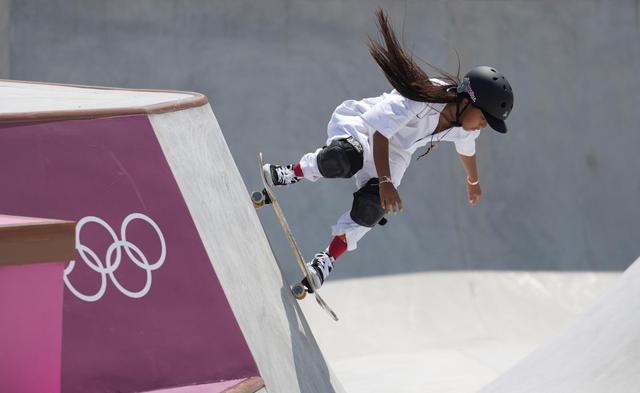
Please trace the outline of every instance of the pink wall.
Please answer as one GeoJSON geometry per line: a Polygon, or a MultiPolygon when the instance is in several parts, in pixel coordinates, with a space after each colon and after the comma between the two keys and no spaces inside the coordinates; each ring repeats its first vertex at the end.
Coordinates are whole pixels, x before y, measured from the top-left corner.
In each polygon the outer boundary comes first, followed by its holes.
{"type": "MultiPolygon", "coordinates": [[[[0,125],[0,168],[13,168],[9,171],[0,171],[0,184],[13,184],[0,193],[0,206],[6,214],[64,219],[76,222],[76,256],[58,277],[64,277],[63,339],[62,354],[62,392],[67,393],[84,393],[114,391],[125,393],[234,380],[259,376],[257,367],[226,298],[183,198],[147,117],[140,115],[86,120],[59,121],[47,123],[0,125]]],[[[48,328],[46,323],[37,328],[48,328]]]]}
{"type": "Polygon", "coordinates": [[[62,279],[64,264],[60,262],[0,267],[0,392],[5,393],[60,393],[61,369],[63,286],[62,279]]]}

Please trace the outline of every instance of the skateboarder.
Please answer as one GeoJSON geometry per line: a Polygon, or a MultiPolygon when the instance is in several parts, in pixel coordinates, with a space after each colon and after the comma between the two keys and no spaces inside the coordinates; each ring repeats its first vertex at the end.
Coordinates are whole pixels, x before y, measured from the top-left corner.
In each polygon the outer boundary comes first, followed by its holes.
{"type": "Polygon", "coordinates": [[[481,129],[489,126],[499,133],[507,133],[505,121],[513,108],[513,94],[509,82],[499,71],[492,67],[482,66],[472,68],[461,81],[456,77],[445,73],[437,78],[430,78],[400,46],[383,10],[377,9],[376,14],[379,29],[385,45],[370,39],[369,51],[394,89],[377,97],[345,101],[336,108],[328,124],[326,146],[304,155],[299,162],[287,165],[264,164],[263,170],[268,181],[274,186],[291,185],[303,179],[315,181],[321,178],[354,178],[359,190],[355,193],[352,208],[341,216],[332,228],[332,238],[324,251],[316,254],[307,264],[316,287],[320,288],[332,270],[334,263],[343,253],[356,249],[358,241],[378,223],[384,224],[385,213],[394,214],[403,210],[402,202],[397,189],[415,151],[423,146],[427,149],[419,158],[425,155],[440,141],[453,142],[467,174],[466,182],[469,203],[474,206],[480,201],[481,191],[475,157],[475,141],[481,129]]]}

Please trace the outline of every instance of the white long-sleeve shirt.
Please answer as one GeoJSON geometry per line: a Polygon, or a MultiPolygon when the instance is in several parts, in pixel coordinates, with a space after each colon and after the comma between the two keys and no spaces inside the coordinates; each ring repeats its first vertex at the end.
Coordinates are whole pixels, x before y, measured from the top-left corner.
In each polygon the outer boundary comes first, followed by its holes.
{"type": "Polygon", "coordinates": [[[378,176],[373,159],[373,135],[377,130],[389,140],[389,161],[392,181],[397,187],[400,183],[403,175],[411,162],[411,157],[416,150],[429,144],[443,141],[454,142],[457,153],[467,156],[475,156],[475,141],[481,130],[466,131],[460,126],[432,135],[438,123],[440,114],[445,105],[412,101],[394,90],[376,97],[345,101],[336,108],[328,125],[327,133],[328,137],[327,144],[334,139],[349,136],[356,137],[364,146],[364,168],[356,177],[358,185],[364,184],[369,178],[378,176]]]}
{"type": "MultiPolygon", "coordinates": [[[[389,140],[389,162],[392,183],[398,187],[415,151],[431,142],[447,141],[455,144],[456,151],[461,155],[471,156],[475,155],[475,139],[480,135],[480,130],[466,131],[460,127],[455,127],[437,134],[432,135],[438,123],[440,113],[446,104],[433,104],[413,101],[402,96],[395,90],[380,96],[358,100],[349,100],[342,103],[335,109],[327,128],[327,146],[333,140],[352,136],[362,144],[364,161],[362,169],[354,175],[358,189],[373,177],[378,177],[373,158],[373,135],[377,130],[389,140]]],[[[346,235],[348,250],[355,250],[357,243],[371,228],[358,225],[351,219],[349,210],[343,214],[332,228],[332,235],[346,235]]],[[[322,177],[317,166],[317,155],[323,148],[319,148],[315,152],[306,154],[299,160],[305,179],[316,181],[322,177]]]]}
{"type": "Polygon", "coordinates": [[[475,155],[475,141],[481,130],[466,131],[460,127],[456,127],[431,136],[438,123],[440,113],[446,104],[433,104],[413,101],[402,96],[394,89],[391,93],[385,93],[381,96],[371,99],[366,99],[362,101],[365,105],[370,104],[369,108],[359,116],[367,127],[370,134],[378,131],[388,139],[392,147],[411,155],[419,148],[426,145],[433,138],[434,142],[439,140],[454,142],[457,152],[463,155],[470,156],[475,155]]]}

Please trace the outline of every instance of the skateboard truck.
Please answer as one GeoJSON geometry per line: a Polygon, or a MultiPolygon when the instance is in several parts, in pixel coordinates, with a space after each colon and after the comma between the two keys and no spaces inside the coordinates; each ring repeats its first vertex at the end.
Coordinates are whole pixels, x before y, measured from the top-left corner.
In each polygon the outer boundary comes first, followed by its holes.
{"type": "Polygon", "coordinates": [[[307,291],[307,290],[302,283],[298,283],[300,284],[294,285],[291,289],[292,293],[297,300],[302,300],[306,297],[307,291]]]}
{"type": "Polygon", "coordinates": [[[256,209],[263,207],[264,205],[271,204],[271,200],[265,188],[261,191],[256,191],[252,192],[251,196],[251,200],[253,204],[256,209]]]}

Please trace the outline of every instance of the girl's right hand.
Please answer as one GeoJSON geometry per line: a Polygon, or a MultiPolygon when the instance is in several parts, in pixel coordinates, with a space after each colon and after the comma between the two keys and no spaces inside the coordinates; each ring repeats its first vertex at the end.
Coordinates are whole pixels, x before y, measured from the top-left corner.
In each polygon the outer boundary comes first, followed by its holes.
{"type": "Polygon", "coordinates": [[[379,185],[379,189],[382,208],[386,210],[389,214],[393,213],[402,212],[403,210],[402,201],[400,197],[398,192],[393,184],[389,182],[384,182],[379,185]]]}

